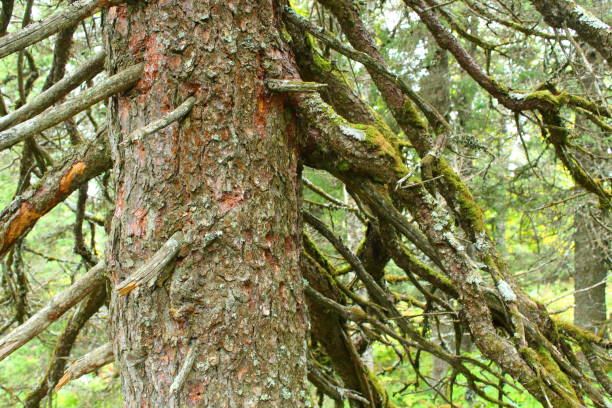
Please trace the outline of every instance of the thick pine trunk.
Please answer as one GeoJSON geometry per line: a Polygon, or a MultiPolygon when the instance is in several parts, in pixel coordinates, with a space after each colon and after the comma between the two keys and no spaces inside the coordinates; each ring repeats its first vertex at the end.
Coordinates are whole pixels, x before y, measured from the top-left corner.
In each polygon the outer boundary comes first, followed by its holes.
{"type": "Polygon", "coordinates": [[[108,62],[113,72],[143,60],[145,64],[143,79],[130,91],[111,100],[109,131],[114,162],[117,202],[107,252],[111,280],[116,286],[146,261],[176,232],[181,230],[187,240],[166,276],[151,288],[145,285],[122,297],[113,290],[111,329],[115,355],[120,367],[125,405],[131,407],[197,406],[204,407],[283,407],[304,405],[306,365],[304,300],[298,262],[301,244],[299,210],[299,173],[292,118],[284,109],[284,97],[268,93],[263,79],[279,75],[285,56],[278,46],[278,4],[251,0],[231,1],[164,0],[136,2],[111,8],[106,17],[108,62]],[[191,95],[197,100],[188,117],[140,140],[126,142],[130,133],[174,109],[191,95]],[[222,232],[210,246],[205,245],[209,234],[222,232]],[[181,371],[188,373],[183,381],[181,371]]]}

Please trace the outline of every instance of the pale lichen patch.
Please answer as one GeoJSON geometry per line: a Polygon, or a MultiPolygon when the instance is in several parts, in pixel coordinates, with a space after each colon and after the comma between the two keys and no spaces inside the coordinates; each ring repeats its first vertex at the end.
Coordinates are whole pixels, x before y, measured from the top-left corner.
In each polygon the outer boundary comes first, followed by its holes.
{"type": "Polygon", "coordinates": [[[584,23],[595,29],[609,30],[610,26],[598,19],[580,6],[576,6],[575,11],[578,16],[579,20],[584,23]]]}
{"type": "Polygon", "coordinates": [[[513,291],[511,287],[506,281],[502,280],[501,279],[498,283],[497,288],[499,292],[503,299],[507,302],[513,302],[517,300],[517,296],[516,295],[513,291]]]}
{"type": "Polygon", "coordinates": [[[360,141],[364,141],[366,138],[366,134],[364,131],[345,125],[340,125],[339,127],[343,134],[347,136],[360,141]]]}

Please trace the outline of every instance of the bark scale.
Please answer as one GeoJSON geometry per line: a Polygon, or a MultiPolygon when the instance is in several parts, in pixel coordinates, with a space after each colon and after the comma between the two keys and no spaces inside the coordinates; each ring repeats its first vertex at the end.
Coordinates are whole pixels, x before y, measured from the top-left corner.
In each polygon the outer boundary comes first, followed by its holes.
{"type": "Polygon", "coordinates": [[[116,286],[150,258],[175,232],[182,232],[185,244],[163,278],[152,286],[144,285],[122,297],[114,290],[111,302],[111,336],[122,379],[125,406],[280,407],[305,405],[306,352],[305,341],[306,323],[300,271],[301,225],[298,209],[300,173],[292,114],[284,109],[284,96],[267,92],[264,80],[279,77],[285,57],[278,34],[278,2],[164,0],[129,3],[111,8],[106,17],[106,47],[112,72],[143,61],[145,73],[134,89],[111,100],[109,132],[117,195],[107,254],[112,283],[116,286]],[[187,117],[139,140],[124,142],[130,133],[165,115],[193,95],[195,103],[187,117]],[[211,233],[222,234],[209,245],[211,233]]]}

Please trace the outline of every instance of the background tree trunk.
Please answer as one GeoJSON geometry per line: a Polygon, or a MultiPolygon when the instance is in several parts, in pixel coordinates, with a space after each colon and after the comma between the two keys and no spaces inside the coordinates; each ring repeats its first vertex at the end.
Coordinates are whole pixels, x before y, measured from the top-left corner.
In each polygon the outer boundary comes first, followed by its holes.
{"type": "MultiPolygon", "coordinates": [[[[606,312],[606,282],[608,271],[612,264],[609,238],[610,234],[600,223],[609,224],[609,210],[601,210],[588,203],[576,209],[574,216],[574,288],[576,292],[574,296],[575,307],[574,312],[574,323],[578,326],[603,335],[605,331],[606,312]]],[[[581,75],[583,85],[595,95],[599,95],[595,75],[605,76],[605,62],[597,52],[587,44],[583,42],[578,54],[576,64],[581,75]]],[[[577,124],[584,133],[582,138],[589,144],[590,149],[600,155],[604,155],[606,135],[590,123],[587,117],[583,115],[577,115],[577,124]]],[[[588,155],[582,153],[580,160],[585,170],[600,177],[606,177],[608,171],[604,164],[597,161],[588,155]]],[[[602,7],[601,16],[605,15],[605,10],[604,2],[596,1],[597,7],[602,7]]]]}
{"type": "Polygon", "coordinates": [[[145,66],[142,80],[128,93],[111,100],[109,131],[114,162],[117,203],[109,239],[107,258],[112,281],[116,286],[153,255],[175,232],[182,231],[186,243],[167,272],[168,277],[151,288],[144,286],[122,297],[114,291],[111,302],[111,336],[120,370],[126,406],[278,407],[304,406],[306,369],[305,322],[302,280],[298,265],[301,243],[301,225],[298,212],[299,172],[292,119],[284,108],[284,96],[272,95],[264,87],[264,78],[279,76],[284,55],[278,44],[276,2],[169,0],[133,3],[112,7],[106,16],[107,48],[111,72],[144,60],[145,66]],[[197,100],[188,117],[141,140],[129,141],[130,133],[176,108],[191,95],[197,100]],[[208,246],[210,234],[223,233],[208,246]],[[179,371],[189,373],[181,382],[179,371]]]}
{"type": "Polygon", "coordinates": [[[597,331],[606,319],[606,286],[605,282],[610,263],[609,252],[601,238],[605,236],[606,231],[594,222],[587,212],[585,207],[576,212],[574,221],[575,231],[574,235],[575,259],[574,285],[576,291],[575,296],[574,323],[578,326],[593,331],[597,331]]]}

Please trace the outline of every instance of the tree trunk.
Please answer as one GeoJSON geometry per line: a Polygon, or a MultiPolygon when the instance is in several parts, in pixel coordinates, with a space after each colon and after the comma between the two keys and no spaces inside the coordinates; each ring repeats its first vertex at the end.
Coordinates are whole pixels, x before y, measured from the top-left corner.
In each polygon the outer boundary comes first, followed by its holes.
{"type": "Polygon", "coordinates": [[[574,261],[575,265],[574,278],[575,296],[574,323],[578,326],[597,333],[606,319],[606,279],[610,264],[609,255],[609,246],[606,242],[606,231],[594,222],[587,212],[587,208],[579,208],[574,215],[574,261]]]}
{"type": "Polygon", "coordinates": [[[110,8],[106,18],[106,46],[112,73],[144,60],[144,75],[132,91],[111,99],[109,135],[112,149],[117,198],[107,253],[111,280],[116,286],[147,261],[178,230],[184,235],[183,247],[155,286],[142,286],[124,296],[113,290],[111,305],[111,336],[120,370],[126,407],[198,406],[203,407],[283,407],[304,405],[306,367],[305,318],[301,276],[298,263],[301,245],[301,222],[299,218],[299,173],[293,119],[284,108],[284,97],[267,92],[263,80],[279,76],[287,55],[279,47],[277,1],[259,2],[251,0],[231,1],[163,0],[131,3],[110,8]],[[130,140],[130,133],[170,112],[192,95],[197,101],[186,118],[140,140],[130,140]],[[212,234],[221,234],[208,246],[212,234]]]}
{"type": "MultiPolygon", "coordinates": [[[[608,271],[611,265],[610,235],[600,223],[608,224],[610,211],[605,209],[599,209],[587,203],[574,211],[574,282],[575,296],[574,323],[578,326],[603,335],[605,331],[606,312],[606,285],[608,271]]],[[[581,58],[577,64],[582,80],[582,84],[593,94],[598,94],[595,75],[605,75],[604,62],[592,48],[583,42],[581,58]]],[[[606,135],[591,124],[587,117],[579,114],[576,119],[578,127],[586,134],[582,135],[589,145],[589,150],[604,156],[606,135]]],[[[594,174],[598,177],[605,178],[607,174],[607,169],[604,164],[599,162],[588,155],[584,154],[579,156],[581,164],[589,174],[594,174]]],[[[595,1],[599,7],[605,7],[601,1],[595,1]]]]}

